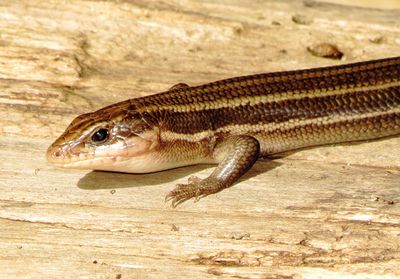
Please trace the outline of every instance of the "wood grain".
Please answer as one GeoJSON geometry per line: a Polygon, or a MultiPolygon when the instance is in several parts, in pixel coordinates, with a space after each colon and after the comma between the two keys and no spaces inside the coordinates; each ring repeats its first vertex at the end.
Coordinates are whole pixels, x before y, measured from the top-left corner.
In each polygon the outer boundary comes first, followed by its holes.
{"type": "Polygon", "coordinates": [[[262,160],[234,187],[196,203],[188,202],[174,210],[163,202],[165,194],[193,174],[203,177],[212,171],[212,166],[195,166],[146,175],[61,170],[46,164],[45,149],[76,115],[125,99],[162,91],[181,81],[194,85],[238,75],[327,65],[400,55],[400,11],[346,7],[312,1],[227,1],[158,1],[124,0],[116,1],[0,0],[0,157],[0,277],[92,278],[229,277],[252,278],[341,278],[345,276],[364,278],[388,278],[400,276],[400,141],[398,137],[377,141],[315,148],[292,153],[272,161],[262,160]],[[319,43],[334,43],[344,55],[340,61],[312,56],[306,48],[319,43]]]}

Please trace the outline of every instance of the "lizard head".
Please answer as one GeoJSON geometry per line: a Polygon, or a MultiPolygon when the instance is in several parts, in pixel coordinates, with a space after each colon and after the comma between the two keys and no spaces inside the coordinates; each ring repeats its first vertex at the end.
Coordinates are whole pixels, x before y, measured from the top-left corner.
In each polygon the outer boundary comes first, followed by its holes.
{"type": "Polygon", "coordinates": [[[159,145],[159,131],[157,125],[152,125],[148,116],[147,118],[133,109],[129,101],[119,103],[105,107],[97,111],[81,115],[75,118],[62,134],[47,150],[47,160],[57,166],[65,168],[91,169],[98,170],[130,172],[136,172],[138,173],[154,171],[156,150],[159,145]]]}

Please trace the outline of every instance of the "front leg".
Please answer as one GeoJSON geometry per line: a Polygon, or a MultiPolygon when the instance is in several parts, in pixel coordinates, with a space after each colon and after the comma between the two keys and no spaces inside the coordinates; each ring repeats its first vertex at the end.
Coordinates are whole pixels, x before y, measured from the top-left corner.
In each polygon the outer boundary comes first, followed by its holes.
{"type": "Polygon", "coordinates": [[[259,157],[260,147],[259,142],[254,138],[250,136],[232,136],[225,139],[216,146],[213,153],[213,157],[220,162],[216,168],[209,177],[202,179],[194,177],[190,178],[188,184],[180,184],[166,196],[166,201],[172,200],[172,208],[183,202],[192,198],[196,198],[196,200],[211,194],[216,193],[224,189],[229,187],[233,184],[245,173],[249,170],[259,157]]]}

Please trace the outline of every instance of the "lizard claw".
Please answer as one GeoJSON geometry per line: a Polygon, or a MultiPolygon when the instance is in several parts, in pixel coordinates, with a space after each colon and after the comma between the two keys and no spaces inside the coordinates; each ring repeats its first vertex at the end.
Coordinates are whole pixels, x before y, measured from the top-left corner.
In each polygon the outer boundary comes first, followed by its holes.
{"type": "Polygon", "coordinates": [[[193,183],[188,183],[190,184],[178,184],[175,188],[174,190],[167,194],[165,198],[165,202],[171,201],[171,206],[174,208],[178,205],[193,197],[191,193],[191,187],[193,183]]]}
{"type": "Polygon", "coordinates": [[[218,192],[221,188],[221,185],[216,180],[206,179],[203,180],[197,177],[193,176],[188,179],[189,184],[178,184],[171,192],[167,194],[165,198],[165,202],[171,201],[171,204],[173,208],[186,201],[194,197],[194,202],[198,202],[202,198],[210,194],[218,192]]]}

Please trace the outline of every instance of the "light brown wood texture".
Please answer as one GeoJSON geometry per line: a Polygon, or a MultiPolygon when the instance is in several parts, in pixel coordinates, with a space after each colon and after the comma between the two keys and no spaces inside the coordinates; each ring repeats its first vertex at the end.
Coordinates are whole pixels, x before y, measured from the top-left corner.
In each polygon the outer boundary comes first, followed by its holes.
{"type": "Polygon", "coordinates": [[[395,138],[347,145],[329,146],[299,151],[273,161],[261,161],[233,187],[195,203],[189,201],[175,209],[164,203],[164,196],[178,183],[183,183],[193,174],[203,177],[212,171],[212,166],[195,166],[146,175],[138,175],[56,169],[45,161],[45,150],[75,116],[121,100],[162,91],[179,82],[195,85],[233,76],[263,72],[321,66],[400,55],[400,11],[356,8],[309,1],[243,1],[239,0],[203,1],[199,0],[163,1],[125,0],[117,1],[1,0],[0,8],[0,277],[63,278],[171,278],[175,277],[268,278],[392,278],[400,275],[400,138],[395,138]],[[312,56],[306,48],[319,43],[333,43],[345,54],[340,61],[312,56]]]}

